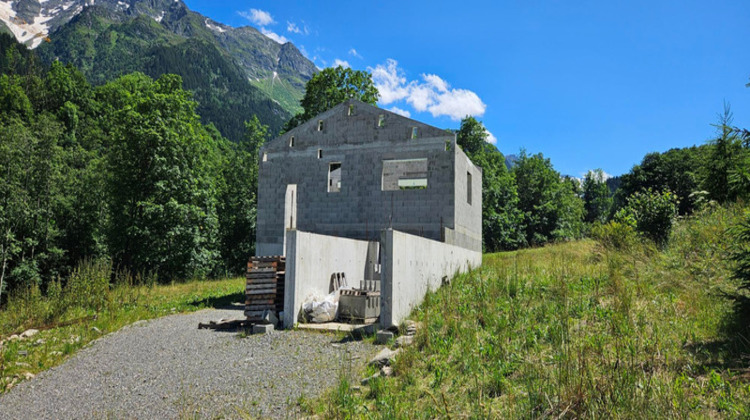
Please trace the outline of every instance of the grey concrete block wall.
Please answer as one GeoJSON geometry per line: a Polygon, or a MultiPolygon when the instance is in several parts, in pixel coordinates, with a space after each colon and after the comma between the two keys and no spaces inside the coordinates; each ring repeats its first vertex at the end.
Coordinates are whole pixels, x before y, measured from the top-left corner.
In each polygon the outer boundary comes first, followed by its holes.
{"type": "Polygon", "coordinates": [[[287,185],[297,185],[297,211],[296,228],[303,231],[364,240],[379,240],[381,230],[388,227],[439,241],[446,240],[446,229],[454,230],[449,234],[455,244],[476,248],[477,240],[481,250],[481,171],[469,163],[469,168],[461,159],[466,156],[456,147],[454,134],[357,101],[347,101],[275,139],[262,148],[259,174],[257,250],[258,255],[274,255],[283,253],[284,233],[288,223],[284,219],[287,185]],[[383,161],[387,160],[427,158],[427,188],[383,191],[383,161]],[[478,190],[472,192],[477,204],[467,209],[457,207],[458,186],[467,171],[471,173],[478,190]],[[328,192],[329,168],[331,163],[341,163],[341,192],[328,192]],[[478,216],[478,221],[469,220],[478,216]]]}

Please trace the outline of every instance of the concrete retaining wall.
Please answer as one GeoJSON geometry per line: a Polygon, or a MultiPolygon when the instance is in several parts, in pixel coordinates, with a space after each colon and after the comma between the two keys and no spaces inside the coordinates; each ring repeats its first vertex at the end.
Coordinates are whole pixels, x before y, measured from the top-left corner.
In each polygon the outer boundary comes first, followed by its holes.
{"type": "Polygon", "coordinates": [[[482,255],[480,251],[474,251],[458,246],[452,245],[388,229],[383,231],[381,237],[382,283],[381,313],[380,324],[385,328],[398,325],[412,310],[422,302],[427,291],[441,287],[443,277],[451,277],[455,274],[481,265],[482,255]]]}
{"type": "Polygon", "coordinates": [[[330,279],[332,272],[344,272],[349,284],[358,287],[359,281],[364,279],[365,271],[367,265],[368,248],[378,244],[365,241],[316,234],[295,230],[289,230],[286,234],[286,276],[283,323],[286,328],[293,327],[296,323],[302,305],[309,297],[325,297],[329,292],[330,279]]]}

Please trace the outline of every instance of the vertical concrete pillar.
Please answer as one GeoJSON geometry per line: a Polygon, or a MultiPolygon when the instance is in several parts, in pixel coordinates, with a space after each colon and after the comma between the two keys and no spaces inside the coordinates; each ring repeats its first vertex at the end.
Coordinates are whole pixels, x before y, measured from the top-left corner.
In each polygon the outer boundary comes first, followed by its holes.
{"type": "Polygon", "coordinates": [[[390,328],[393,324],[393,294],[394,290],[393,279],[393,229],[383,229],[381,233],[380,251],[381,255],[381,301],[380,324],[382,328],[390,328]]]}
{"type": "Polygon", "coordinates": [[[297,301],[300,297],[298,293],[297,276],[297,230],[287,230],[285,234],[285,249],[286,263],[284,301],[284,314],[282,319],[284,328],[292,328],[295,324],[297,314],[302,303],[297,301]]]}

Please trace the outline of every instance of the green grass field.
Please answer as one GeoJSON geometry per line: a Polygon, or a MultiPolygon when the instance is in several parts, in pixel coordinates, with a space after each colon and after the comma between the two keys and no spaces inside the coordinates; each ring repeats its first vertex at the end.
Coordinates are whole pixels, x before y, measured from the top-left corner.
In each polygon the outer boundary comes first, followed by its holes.
{"type": "Polygon", "coordinates": [[[738,327],[731,302],[724,294],[736,291],[726,259],[730,242],[726,229],[741,215],[741,207],[719,208],[678,223],[665,250],[638,243],[624,249],[608,249],[591,240],[554,245],[543,248],[485,255],[482,268],[456,277],[450,284],[429,295],[411,318],[424,322],[414,344],[397,358],[392,378],[377,378],[362,388],[343,377],[338,388],[308,407],[326,418],[533,418],[545,417],[634,418],[672,417],[709,418],[747,418],[750,414],[750,355],[746,328],[738,327]]]}

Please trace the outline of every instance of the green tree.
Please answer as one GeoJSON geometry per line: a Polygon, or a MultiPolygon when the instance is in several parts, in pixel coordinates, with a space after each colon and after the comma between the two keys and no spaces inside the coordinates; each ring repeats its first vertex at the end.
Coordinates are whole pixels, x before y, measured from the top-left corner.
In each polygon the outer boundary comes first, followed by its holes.
{"type": "Polygon", "coordinates": [[[487,143],[488,134],[482,123],[470,115],[461,121],[461,126],[457,133],[457,143],[467,154],[474,164],[482,168],[482,215],[483,245],[485,250],[491,252],[500,250],[515,249],[525,243],[522,230],[522,214],[518,208],[518,197],[514,176],[506,169],[504,156],[492,145],[487,143]]]}
{"type": "Polygon", "coordinates": [[[108,101],[107,106],[114,111],[108,122],[111,130],[112,145],[107,157],[110,222],[109,245],[115,261],[137,272],[155,272],[164,280],[206,276],[213,270],[218,259],[216,247],[217,226],[216,203],[216,175],[218,171],[217,148],[214,140],[200,123],[190,94],[182,89],[180,76],[164,75],[155,81],[142,74],[134,73],[107,84],[101,90],[101,97],[108,101]]]}
{"type": "Polygon", "coordinates": [[[569,239],[578,237],[582,234],[583,226],[583,204],[578,194],[578,187],[575,181],[561,178],[560,174],[554,170],[550,161],[541,154],[529,156],[523,149],[513,169],[516,180],[519,199],[519,207],[523,214],[526,242],[532,245],[542,244],[551,240],[569,239]]]}
{"type": "Polygon", "coordinates": [[[700,188],[698,174],[708,158],[706,146],[701,147],[675,148],[663,153],[650,153],[644,156],[640,164],[633,167],[630,172],[622,176],[620,186],[615,194],[611,216],[619,210],[627,205],[627,198],[633,194],[649,189],[657,191],[669,190],[674,193],[679,203],[678,208],[679,214],[685,215],[691,213],[695,207],[694,192],[700,188]]]}
{"type": "Polygon", "coordinates": [[[349,99],[356,99],[369,104],[375,105],[378,99],[378,92],[372,80],[372,76],[369,72],[349,69],[339,66],[335,68],[327,68],[317,73],[307,82],[305,94],[300,103],[304,111],[294,116],[285,126],[283,131],[287,131],[349,99]]]}
{"type": "Polygon", "coordinates": [[[471,157],[485,151],[487,144],[487,139],[489,135],[483,124],[470,115],[461,120],[461,124],[457,134],[457,142],[464,152],[471,157]]]}
{"type": "Polygon", "coordinates": [[[605,222],[609,213],[612,202],[609,189],[607,185],[604,173],[600,168],[595,170],[590,171],[586,174],[582,185],[585,215],[585,221],[589,223],[597,222],[605,222]]]}
{"type": "Polygon", "coordinates": [[[256,115],[250,120],[245,122],[246,134],[239,143],[231,145],[227,152],[229,156],[224,166],[223,176],[225,184],[219,208],[220,249],[225,271],[236,274],[242,272],[249,256],[253,255],[255,250],[255,244],[259,150],[268,138],[268,126],[262,125],[256,115]]]}
{"type": "Polygon", "coordinates": [[[730,177],[734,174],[741,174],[744,168],[745,157],[748,152],[743,147],[742,141],[736,130],[732,128],[733,116],[730,106],[725,103],[723,113],[719,115],[719,121],[716,127],[719,132],[717,138],[710,142],[709,156],[703,166],[701,184],[712,199],[722,203],[736,199],[739,192],[735,189],[730,188],[730,177]]]}

